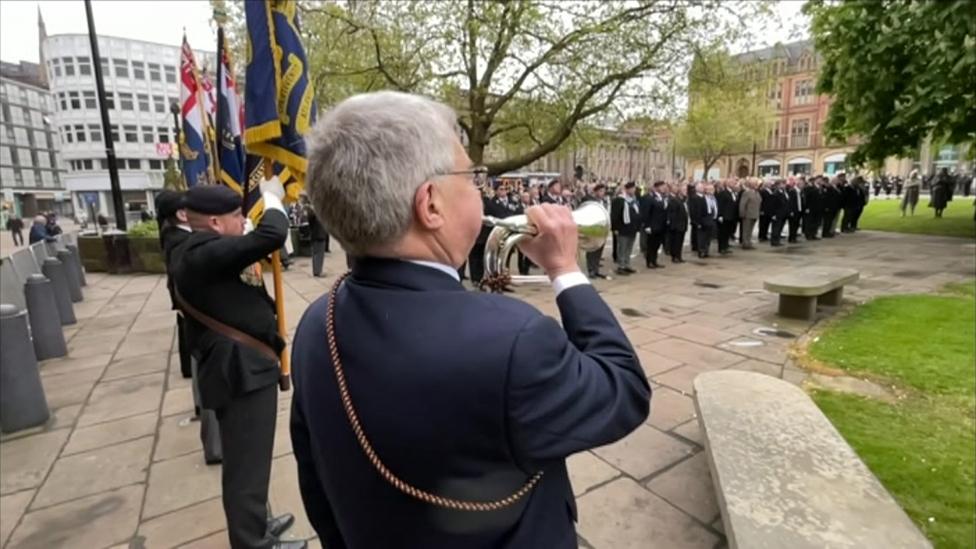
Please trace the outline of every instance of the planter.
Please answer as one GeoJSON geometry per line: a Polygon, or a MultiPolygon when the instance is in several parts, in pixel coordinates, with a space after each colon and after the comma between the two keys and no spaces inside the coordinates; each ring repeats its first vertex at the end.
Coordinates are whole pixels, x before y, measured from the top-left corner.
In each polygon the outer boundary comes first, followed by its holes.
{"type": "Polygon", "coordinates": [[[81,260],[84,267],[87,272],[108,272],[108,254],[106,246],[101,236],[95,235],[80,235],[78,238],[78,248],[81,260]]]}
{"type": "Polygon", "coordinates": [[[136,237],[128,236],[128,248],[133,271],[141,272],[165,274],[166,272],[164,256],[161,248],[159,239],[155,237],[136,237]]]}

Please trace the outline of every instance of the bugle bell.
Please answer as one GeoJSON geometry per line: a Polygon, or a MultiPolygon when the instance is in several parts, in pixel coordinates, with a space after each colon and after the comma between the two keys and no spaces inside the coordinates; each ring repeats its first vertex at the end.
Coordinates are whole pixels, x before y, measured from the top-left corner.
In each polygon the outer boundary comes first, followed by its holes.
{"type": "MultiPolygon", "coordinates": [[[[549,283],[548,275],[509,275],[508,260],[514,247],[522,240],[537,235],[537,229],[528,220],[527,215],[515,215],[503,219],[490,216],[483,216],[483,223],[494,227],[488,237],[485,248],[485,263],[486,277],[492,279],[505,276],[507,282],[515,284],[549,283]]],[[[586,201],[571,213],[578,230],[578,248],[585,252],[595,251],[605,244],[610,231],[610,223],[608,211],[599,203],[594,201],[586,201]]]]}

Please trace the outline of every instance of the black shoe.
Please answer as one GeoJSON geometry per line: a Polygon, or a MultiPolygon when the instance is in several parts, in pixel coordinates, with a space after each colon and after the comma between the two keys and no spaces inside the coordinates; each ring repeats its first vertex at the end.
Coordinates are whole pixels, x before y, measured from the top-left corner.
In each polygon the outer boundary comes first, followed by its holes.
{"type": "Polygon", "coordinates": [[[272,549],[307,549],[308,545],[307,541],[303,540],[279,540],[272,545],[272,549]]]}
{"type": "Polygon", "coordinates": [[[325,278],[327,275],[324,273],[320,273],[318,274],[313,274],[313,277],[320,278],[325,278]]]}
{"type": "Polygon", "coordinates": [[[605,280],[608,280],[609,278],[608,276],[602,273],[597,272],[592,275],[591,274],[591,278],[597,278],[605,280]]]}
{"type": "Polygon", "coordinates": [[[771,245],[773,247],[780,247],[784,245],[780,242],[771,242],[770,246],[771,245]]]}
{"type": "Polygon", "coordinates": [[[706,256],[708,255],[703,252],[698,252],[698,256],[699,258],[703,258],[708,257],[706,256]]]}
{"type": "Polygon", "coordinates": [[[618,268],[615,272],[619,275],[626,276],[630,275],[631,273],[626,270],[622,268],[618,268]]]}
{"type": "Polygon", "coordinates": [[[675,264],[679,263],[679,260],[676,258],[672,258],[671,261],[674,265],[675,264]]]}
{"type": "Polygon", "coordinates": [[[720,250],[719,253],[724,256],[724,255],[728,255],[732,254],[732,251],[727,249],[723,250],[720,250]]]}
{"type": "Polygon", "coordinates": [[[291,513],[285,513],[283,514],[272,518],[268,521],[268,525],[267,527],[269,535],[277,539],[294,524],[295,518],[291,513]]]}
{"type": "Polygon", "coordinates": [[[627,267],[623,269],[629,274],[635,274],[637,271],[629,267],[627,267]]]}

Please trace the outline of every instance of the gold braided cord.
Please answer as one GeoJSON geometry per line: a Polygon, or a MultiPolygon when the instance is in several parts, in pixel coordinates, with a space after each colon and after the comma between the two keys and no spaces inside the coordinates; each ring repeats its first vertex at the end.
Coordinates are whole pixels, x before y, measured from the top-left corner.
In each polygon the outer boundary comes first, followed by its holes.
{"type": "Polygon", "coordinates": [[[335,306],[338,290],[342,283],[351,273],[347,272],[337,279],[330,292],[327,313],[327,339],[341,400],[349,422],[359,444],[370,462],[382,478],[401,492],[429,504],[460,511],[495,511],[514,504],[534,488],[543,475],[542,470],[536,473],[520,488],[512,494],[504,498],[492,501],[466,501],[439,496],[412,486],[398,477],[387,468],[375,451],[366,436],[352,402],[339,355],[335,331],[335,306]]]}

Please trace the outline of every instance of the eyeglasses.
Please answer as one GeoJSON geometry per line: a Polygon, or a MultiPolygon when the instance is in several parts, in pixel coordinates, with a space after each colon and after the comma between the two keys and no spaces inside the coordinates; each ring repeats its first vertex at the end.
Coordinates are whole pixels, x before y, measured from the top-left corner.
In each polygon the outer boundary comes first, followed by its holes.
{"type": "Polygon", "coordinates": [[[446,176],[449,175],[471,175],[473,184],[477,187],[480,188],[486,185],[488,180],[488,169],[484,166],[475,166],[470,169],[446,172],[438,175],[446,176]]]}

